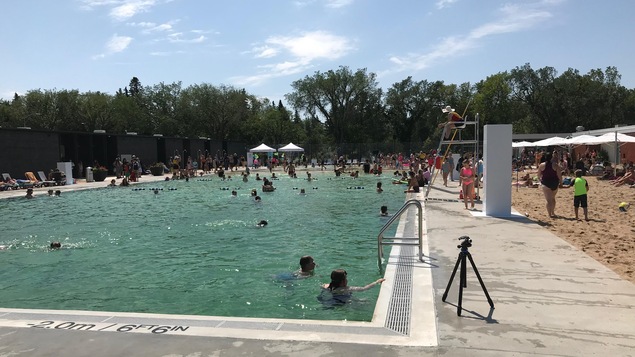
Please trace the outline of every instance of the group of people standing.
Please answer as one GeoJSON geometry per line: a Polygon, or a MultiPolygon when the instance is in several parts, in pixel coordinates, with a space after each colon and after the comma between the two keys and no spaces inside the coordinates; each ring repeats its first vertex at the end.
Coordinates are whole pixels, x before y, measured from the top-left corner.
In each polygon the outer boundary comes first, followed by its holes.
{"type": "MultiPolygon", "coordinates": [[[[560,154],[555,150],[548,150],[543,156],[544,160],[538,165],[538,178],[541,184],[541,188],[546,201],[546,206],[547,212],[550,218],[558,218],[555,213],[556,203],[556,196],[559,188],[563,188],[563,181],[562,176],[564,171],[560,163],[560,154]]],[[[583,208],[585,220],[588,221],[588,206],[587,193],[589,189],[588,181],[583,178],[583,172],[580,168],[575,171],[575,178],[572,183],[574,190],[574,209],[576,221],[579,219],[579,207],[583,208]]]]}

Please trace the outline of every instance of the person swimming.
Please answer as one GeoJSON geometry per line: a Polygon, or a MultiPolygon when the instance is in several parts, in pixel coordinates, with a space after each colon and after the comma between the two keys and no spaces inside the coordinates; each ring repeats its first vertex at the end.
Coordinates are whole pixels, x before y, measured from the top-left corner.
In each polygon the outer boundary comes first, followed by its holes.
{"type": "Polygon", "coordinates": [[[317,265],[316,264],[313,257],[308,255],[302,257],[301,258],[299,262],[300,266],[300,270],[298,271],[297,276],[308,277],[306,276],[311,276],[314,274],[314,270],[317,265]]]}
{"type": "Polygon", "coordinates": [[[387,206],[383,205],[385,206],[381,206],[380,211],[380,215],[383,216],[388,216],[389,214],[388,215],[388,210],[387,206]]]}
{"type": "Polygon", "coordinates": [[[61,243],[59,241],[55,241],[50,243],[50,249],[60,249],[61,247],[61,243]]]}
{"type": "Polygon", "coordinates": [[[331,276],[331,283],[323,285],[322,293],[318,298],[321,302],[331,306],[336,305],[343,305],[349,302],[353,292],[365,291],[385,281],[385,279],[381,278],[363,287],[352,286],[348,286],[347,273],[344,269],[337,269],[332,271],[331,276]],[[329,297],[326,293],[330,293],[329,297]]]}
{"type": "Polygon", "coordinates": [[[266,227],[268,225],[268,221],[264,220],[262,220],[256,225],[259,227],[266,227]]]}

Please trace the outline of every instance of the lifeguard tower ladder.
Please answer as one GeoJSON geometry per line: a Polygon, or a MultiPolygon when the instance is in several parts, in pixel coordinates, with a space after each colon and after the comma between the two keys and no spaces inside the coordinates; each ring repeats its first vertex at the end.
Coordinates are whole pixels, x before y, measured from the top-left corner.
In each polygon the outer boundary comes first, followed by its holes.
{"type": "MultiPolygon", "coordinates": [[[[480,115],[477,113],[474,120],[470,121],[468,116],[464,116],[464,121],[453,129],[449,140],[445,140],[443,136],[443,130],[441,134],[441,138],[437,150],[437,161],[440,157],[441,165],[434,165],[432,168],[432,178],[427,187],[424,198],[426,201],[429,195],[430,189],[440,171],[444,160],[453,145],[473,144],[475,148],[474,153],[477,160],[479,156],[479,146],[480,124],[479,126],[480,119],[480,115]],[[475,125],[475,135],[473,140],[466,140],[462,139],[461,134],[462,129],[466,128],[467,125],[475,125]],[[443,148],[445,144],[447,147],[443,148]]],[[[477,196],[479,196],[479,185],[476,185],[477,196]]],[[[452,170],[454,170],[453,166],[452,170]]]]}

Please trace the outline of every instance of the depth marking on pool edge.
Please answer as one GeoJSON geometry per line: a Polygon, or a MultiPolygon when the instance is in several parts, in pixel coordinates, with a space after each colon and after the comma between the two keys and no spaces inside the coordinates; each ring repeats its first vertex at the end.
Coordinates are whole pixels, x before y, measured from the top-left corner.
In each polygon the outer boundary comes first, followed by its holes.
{"type": "Polygon", "coordinates": [[[127,332],[145,332],[154,334],[175,333],[184,332],[188,330],[191,326],[173,325],[141,324],[133,324],[115,323],[111,324],[101,323],[83,323],[72,321],[60,321],[47,320],[36,323],[27,323],[26,326],[31,328],[50,329],[72,330],[81,331],[104,331],[127,332]]]}

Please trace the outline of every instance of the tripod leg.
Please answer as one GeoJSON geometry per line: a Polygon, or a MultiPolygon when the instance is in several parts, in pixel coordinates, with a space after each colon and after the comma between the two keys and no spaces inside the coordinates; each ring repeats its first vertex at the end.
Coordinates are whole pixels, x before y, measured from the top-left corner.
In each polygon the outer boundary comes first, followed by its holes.
{"type": "Polygon", "coordinates": [[[484,292],[488,302],[491,308],[494,308],[494,305],[492,299],[491,299],[480,275],[471,256],[471,255],[468,251],[467,256],[470,261],[472,267],[484,292]]]}
{"type": "Polygon", "coordinates": [[[457,308],[457,316],[461,316],[462,308],[462,299],[463,291],[464,287],[467,287],[466,282],[466,270],[467,272],[465,254],[461,254],[461,264],[459,291],[458,301],[457,308]]]}
{"type": "Polygon", "coordinates": [[[454,268],[444,293],[442,297],[442,301],[445,302],[446,299],[453,280],[454,278],[460,263],[462,255],[460,253],[459,256],[457,260],[454,268]]]}

